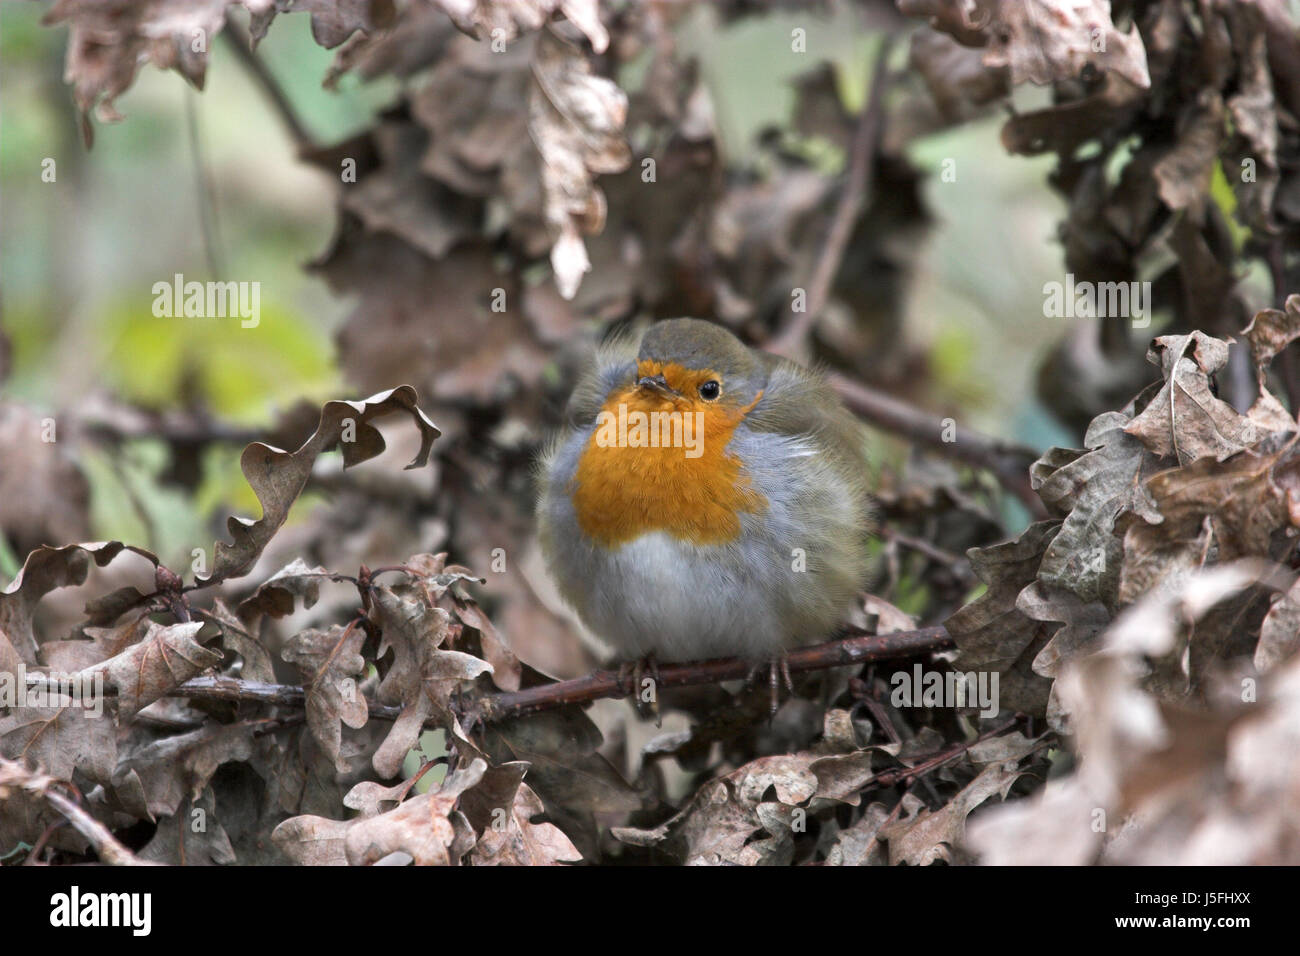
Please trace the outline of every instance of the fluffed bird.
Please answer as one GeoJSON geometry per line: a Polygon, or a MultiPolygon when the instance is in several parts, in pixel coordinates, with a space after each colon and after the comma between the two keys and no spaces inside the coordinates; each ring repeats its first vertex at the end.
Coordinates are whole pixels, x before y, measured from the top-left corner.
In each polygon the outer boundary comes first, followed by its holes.
{"type": "Polygon", "coordinates": [[[790,361],[748,347],[724,327],[684,317],[651,324],[636,347],[617,345],[603,349],[575,387],[567,409],[568,424],[539,461],[539,536],[546,564],[561,593],[590,631],[608,643],[622,660],[658,664],[732,655],[770,666],[774,705],[778,670],[789,648],[828,639],[844,619],[866,575],[872,524],[864,430],[840,402],[825,377],[790,361]]]}

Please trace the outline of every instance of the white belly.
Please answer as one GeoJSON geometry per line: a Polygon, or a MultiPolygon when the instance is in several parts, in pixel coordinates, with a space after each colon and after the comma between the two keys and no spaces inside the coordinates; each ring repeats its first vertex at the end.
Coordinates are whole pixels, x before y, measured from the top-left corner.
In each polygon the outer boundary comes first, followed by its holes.
{"type": "Polygon", "coordinates": [[[595,564],[585,615],[589,628],[612,644],[621,656],[632,658],[654,653],[659,661],[678,661],[721,656],[743,656],[761,659],[779,651],[787,637],[773,600],[780,588],[772,576],[783,572],[769,565],[755,567],[752,557],[742,562],[734,548],[698,548],[661,531],[643,535],[606,554],[595,564]]]}

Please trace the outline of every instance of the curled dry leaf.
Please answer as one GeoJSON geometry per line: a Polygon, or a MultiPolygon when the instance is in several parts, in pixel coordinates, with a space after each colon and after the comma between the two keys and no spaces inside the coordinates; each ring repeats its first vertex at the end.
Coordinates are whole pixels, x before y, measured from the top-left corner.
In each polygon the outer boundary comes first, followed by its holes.
{"type": "Polygon", "coordinates": [[[188,622],[164,626],[150,621],[145,632],[139,641],[111,659],[80,672],[76,677],[87,682],[100,680],[117,693],[119,719],[126,720],[185,681],[220,663],[222,654],[204,647],[195,639],[203,626],[202,622],[188,622]]]}
{"type": "MultiPolygon", "coordinates": [[[[391,778],[399,772],[405,755],[416,745],[426,720],[435,715],[445,727],[457,721],[451,705],[451,696],[461,684],[491,671],[491,665],[469,654],[442,648],[448,634],[450,615],[443,609],[381,587],[374,589],[370,617],[382,634],[378,657],[382,658],[391,650],[393,658],[376,692],[379,702],[402,707],[402,712],[371,760],[380,777],[391,778]]],[[[463,730],[455,735],[465,744],[463,730]]]]}
{"type": "Polygon", "coordinates": [[[1101,73],[1114,72],[1139,89],[1151,86],[1142,35],[1134,28],[1127,35],[1119,32],[1112,21],[1110,0],[984,0],[977,4],[962,0],[900,0],[899,8],[905,15],[929,17],[931,26],[948,33],[963,44],[985,47],[984,63],[991,67],[1008,67],[1013,85],[1027,80],[1040,85],[1077,78],[1087,66],[1101,73]]]}
{"type": "Polygon", "coordinates": [[[1022,774],[1013,762],[993,763],[985,767],[975,779],[937,811],[932,811],[921,806],[909,816],[878,828],[877,838],[888,843],[889,864],[928,865],[938,861],[953,862],[953,848],[962,846],[965,838],[966,820],[970,813],[996,793],[1005,799],[1010,788],[1022,774]]]}
{"type": "Polygon", "coordinates": [[[248,760],[252,754],[253,744],[246,725],[239,723],[228,725],[210,723],[196,730],[146,741],[137,741],[122,753],[113,775],[114,789],[131,811],[152,820],[176,815],[185,801],[199,801],[218,769],[227,762],[248,760]]]}
{"type": "Polygon", "coordinates": [[[1009,94],[1009,78],[1007,69],[988,65],[980,51],[961,45],[943,32],[919,31],[912,35],[909,62],[921,75],[941,114],[948,120],[967,119],[977,114],[980,108],[1009,94]]]}
{"type": "Polygon", "coordinates": [[[1045,551],[1061,528],[1059,521],[1033,523],[1016,541],[968,551],[974,573],[989,586],[985,593],[944,622],[960,652],[955,666],[964,671],[999,671],[1001,706],[1031,713],[1044,713],[1051,683],[1031,671],[1030,666],[1054,629],[1027,616],[1016,604],[1021,591],[1034,582],[1045,551]]]}
{"type": "Polygon", "coordinates": [[[1043,583],[1072,591],[1084,602],[1111,603],[1118,577],[1121,553],[1120,542],[1114,534],[1114,523],[1121,513],[1131,512],[1153,521],[1160,519],[1145,487],[1145,480],[1162,467],[1159,459],[1126,431],[1129,419],[1121,413],[1105,413],[1092,422],[1083,442],[1088,451],[1068,463],[1051,471],[1043,458],[1035,465],[1034,488],[1045,502],[1069,503],[1069,509],[1060,530],[1047,547],[1037,575],[1043,583]]]}
{"type": "Polygon", "coordinates": [[[559,828],[550,822],[533,823],[534,819],[543,813],[543,803],[523,781],[529,766],[523,762],[509,762],[488,770],[480,784],[463,795],[460,806],[470,824],[480,836],[468,859],[475,865],[558,865],[582,860],[581,854],[559,828]]]}
{"type": "Polygon", "coordinates": [[[804,753],[760,758],[702,786],[678,814],[654,829],[615,828],[612,833],[620,841],[638,846],[656,847],[689,865],[787,865],[793,858],[793,833],[808,815],[834,802],[858,805],[858,793],[872,777],[870,751],[859,751],[851,754],[827,755],[804,753]],[[776,799],[765,799],[770,790],[776,799]]]}
{"type": "Polygon", "coordinates": [[[536,31],[541,29],[554,12],[560,12],[587,36],[595,53],[604,53],[609,43],[609,34],[600,21],[597,0],[433,0],[443,8],[458,28],[477,38],[507,43],[513,41],[521,31],[536,31]]]}
{"type": "Polygon", "coordinates": [[[357,730],[366,724],[369,709],[358,685],[367,667],[361,648],[366,636],[364,630],[354,623],[344,627],[336,625],[326,629],[310,629],[300,632],[289,639],[281,652],[281,657],[299,668],[306,693],[306,713],[308,726],[328,756],[342,772],[348,768],[341,752],[342,736],[341,723],[357,730]]]}
{"type": "Polygon", "coordinates": [[[1166,384],[1140,414],[1124,428],[1127,433],[1136,437],[1155,454],[1184,464],[1208,456],[1220,461],[1248,447],[1261,437],[1258,426],[1213,394],[1210,378],[1228,362],[1229,342],[1195,331],[1188,335],[1161,336],[1154,340],[1147,354],[1148,361],[1159,368],[1166,384]]]}
{"type": "Polygon", "coordinates": [[[71,780],[75,771],[94,781],[108,784],[117,761],[117,728],[114,720],[68,695],[55,693],[50,695],[44,705],[16,707],[8,716],[0,717],[0,756],[43,771],[58,779],[71,780]]]}
{"type": "Polygon", "coordinates": [[[455,807],[461,795],[481,781],[488,767],[483,760],[475,759],[465,768],[451,772],[441,785],[408,800],[389,811],[344,822],[315,816],[295,816],[277,826],[272,837],[278,847],[295,862],[311,865],[371,865],[397,852],[408,854],[416,865],[456,865],[474,845],[475,835],[464,815],[455,807]]]}
{"type": "Polygon", "coordinates": [[[401,386],[360,401],[330,401],[323,406],[316,432],[292,454],[259,442],[248,445],[241,456],[241,468],[263,509],[263,517],[254,521],[231,516],[226,524],[234,543],[217,542],[212,572],[199,583],[213,584],[248,572],[267,544],[287,518],[291,506],[304,489],[318,455],[340,445],[345,468],[378,456],[386,447],[382,434],[369,422],[396,411],[406,411],[421,433],[421,447],[407,469],[426,466],[433,441],[441,434],[419,407],[417,393],[409,386],[401,386]]]}
{"type": "Polygon", "coordinates": [[[1283,310],[1265,309],[1255,314],[1251,322],[1241,333],[1250,347],[1261,390],[1264,391],[1266,382],[1266,370],[1276,356],[1288,345],[1300,337],[1300,294],[1287,296],[1283,310]]]}
{"type": "Polygon", "coordinates": [[[594,174],[621,172],[630,162],[630,152],[622,136],[627,110],[627,97],[612,81],[592,74],[589,63],[578,49],[545,32],[539,36],[532,68],[533,83],[529,98],[529,131],[540,155],[546,224],[554,239],[551,260],[559,290],[566,299],[573,299],[590,264],[581,234],[598,232],[604,227],[606,207],[604,195],[594,186],[594,174]]]}
{"type": "Polygon", "coordinates": [[[142,610],[124,617],[111,628],[84,627],[82,631],[90,640],[67,639],[59,641],[47,641],[39,647],[40,660],[52,673],[67,674],[85,670],[119,655],[142,639],[151,623],[146,612],[142,610]]]}
{"type": "Polygon", "coordinates": [[[225,25],[231,7],[243,6],[250,15],[253,40],[261,38],[278,11],[305,11],[311,14],[313,36],[320,45],[334,48],[358,30],[371,31],[389,26],[395,13],[392,0],[160,0],[55,0],[43,21],[47,24],[67,23],[70,29],[64,79],[73,86],[73,97],[80,114],[82,134],[88,147],[93,141],[92,110],[103,123],[122,119],[114,107],[115,99],[131,86],[141,64],[150,63],[161,69],[175,69],[197,88],[203,88],[209,52],[225,25]]]}
{"type": "Polygon", "coordinates": [[[199,797],[188,802],[175,817],[161,819],[152,839],[139,853],[141,860],[183,866],[231,865],[238,861],[228,833],[220,821],[214,791],[206,787],[199,797]],[[193,826],[195,819],[202,819],[202,827],[193,826]]]}
{"type": "Polygon", "coordinates": [[[92,560],[99,567],[105,567],[125,550],[138,554],[157,567],[159,558],[147,551],[115,541],[68,545],[60,548],[40,547],[29,553],[19,574],[0,594],[0,673],[16,671],[18,657],[30,664],[36,661],[37,643],[32,630],[32,617],[39,602],[52,590],[85,583],[92,560]]]}

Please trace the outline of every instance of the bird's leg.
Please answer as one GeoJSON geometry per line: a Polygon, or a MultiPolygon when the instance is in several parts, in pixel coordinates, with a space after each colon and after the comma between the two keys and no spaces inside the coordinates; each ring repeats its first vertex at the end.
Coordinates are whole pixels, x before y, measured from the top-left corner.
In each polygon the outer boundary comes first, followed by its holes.
{"type": "Polygon", "coordinates": [[[780,704],[780,684],[783,683],[792,697],[795,692],[790,670],[787,653],[783,650],[766,661],[755,665],[751,670],[746,680],[746,688],[752,688],[757,682],[758,677],[766,668],[770,697],[770,715],[775,716],[780,704]]]}
{"type": "Polygon", "coordinates": [[[619,684],[625,695],[632,696],[639,715],[643,717],[654,716],[657,726],[661,726],[661,719],[658,706],[658,690],[661,684],[660,674],[657,661],[653,653],[631,662],[625,662],[620,665],[617,677],[619,684]],[[642,698],[644,680],[647,671],[652,679],[651,695],[648,700],[642,698]]]}

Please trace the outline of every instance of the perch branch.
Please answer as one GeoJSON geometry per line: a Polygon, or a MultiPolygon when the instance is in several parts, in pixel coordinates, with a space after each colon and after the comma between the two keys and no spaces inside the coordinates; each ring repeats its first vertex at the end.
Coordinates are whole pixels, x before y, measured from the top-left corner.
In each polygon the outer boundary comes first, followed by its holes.
{"type": "MultiPolygon", "coordinates": [[[[792,650],[787,656],[790,672],[812,671],[839,666],[895,659],[952,647],[952,639],[941,625],[916,630],[869,636],[855,636],[792,650]]],[[[626,689],[615,671],[597,670],[585,677],[489,695],[471,704],[471,716],[478,720],[492,722],[564,706],[590,703],[598,699],[625,697],[626,689]]],[[[171,690],[169,696],[196,699],[246,701],[301,707],[306,704],[303,687],[258,682],[219,676],[193,678],[171,690]]],[[[663,689],[747,678],[754,664],[741,658],[721,658],[660,666],[658,687],[663,689]]],[[[367,701],[371,718],[397,720],[402,708],[367,701]]]]}
{"type": "MultiPolygon", "coordinates": [[[[837,666],[903,658],[952,646],[952,639],[941,625],[917,630],[880,635],[851,637],[796,649],[787,654],[788,668],[792,673],[825,669],[837,666]]],[[[474,713],[485,722],[515,717],[563,705],[588,703],[597,699],[624,696],[625,691],[617,673],[598,669],[586,677],[488,696],[478,702],[474,713]]],[[[753,662],[738,658],[721,658],[678,664],[659,665],[658,689],[745,679],[753,669],[753,662]]]]}
{"type": "MultiPolygon", "coordinates": [[[[943,626],[932,626],[916,630],[866,636],[854,636],[796,649],[788,653],[787,660],[791,673],[903,658],[953,647],[952,639],[943,626]]],[[[490,723],[563,706],[587,704],[599,699],[626,697],[626,687],[615,671],[598,670],[584,677],[546,684],[517,691],[493,693],[470,704],[470,718],[490,723]]],[[[302,686],[265,683],[224,676],[204,676],[191,679],[170,690],[167,696],[192,699],[251,702],[304,708],[307,694],[302,686]]],[[[753,662],[739,658],[721,658],[659,666],[659,689],[745,679],[753,669],[753,662]]],[[[396,721],[403,709],[366,700],[371,718],[396,721]]],[[[45,681],[44,675],[28,674],[28,684],[36,685],[45,681]]]]}

